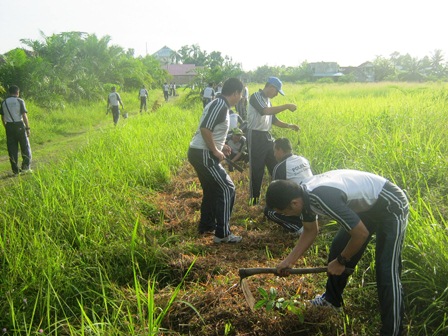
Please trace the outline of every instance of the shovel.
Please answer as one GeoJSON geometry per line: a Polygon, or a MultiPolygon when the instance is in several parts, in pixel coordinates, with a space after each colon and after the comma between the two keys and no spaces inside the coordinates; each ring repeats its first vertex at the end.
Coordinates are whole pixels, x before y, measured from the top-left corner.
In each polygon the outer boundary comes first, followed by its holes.
{"type": "MultiPolygon", "coordinates": [[[[240,286],[242,290],[246,300],[251,310],[254,311],[255,299],[251,292],[248,284],[246,278],[253,275],[260,274],[271,274],[278,275],[276,268],[239,268],[240,286]]],[[[327,267],[318,267],[314,268],[294,268],[288,270],[290,274],[302,274],[325,273],[328,271],[327,267]]],[[[352,274],[354,270],[350,268],[346,268],[344,272],[346,274],[352,274]]]]}

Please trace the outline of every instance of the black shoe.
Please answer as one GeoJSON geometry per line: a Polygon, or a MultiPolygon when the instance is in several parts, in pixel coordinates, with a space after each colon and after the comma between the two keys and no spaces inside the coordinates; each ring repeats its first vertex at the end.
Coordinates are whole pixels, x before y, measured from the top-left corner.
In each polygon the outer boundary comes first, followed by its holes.
{"type": "Polygon", "coordinates": [[[201,235],[205,235],[214,234],[215,232],[215,226],[206,226],[202,227],[198,227],[198,233],[201,235]]]}

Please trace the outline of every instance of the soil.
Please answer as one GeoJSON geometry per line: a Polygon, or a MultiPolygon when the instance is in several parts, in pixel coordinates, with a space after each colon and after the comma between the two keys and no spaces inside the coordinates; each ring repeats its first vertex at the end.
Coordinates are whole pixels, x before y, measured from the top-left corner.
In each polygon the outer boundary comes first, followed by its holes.
{"type": "MultiPolygon", "coordinates": [[[[246,279],[257,302],[262,299],[258,287],[268,291],[273,287],[277,290],[276,299],[283,298],[287,300],[294,296],[297,300],[298,313],[279,308],[267,310],[265,305],[251,312],[239,285],[238,268],[263,267],[274,267],[288,254],[298,238],[283,230],[280,226],[267,220],[263,214],[263,205],[248,206],[248,167],[241,173],[236,171],[229,173],[236,186],[237,196],[232,217],[231,229],[234,234],[242,236],[243,240],[238,244],[213,244],[213,235],[200,236],[197,232],[202,192],[199,182],[192,167],[187,163],[179,171],[167,188],[155,196],[152,202],[158,205],[160,213],[164,221],[164,229],[180,237],[175,249],[171,248],[166,251],[172,273],[178,272],[180,280],[192,263],[194,264],[173,304],[164,320],[163,327],[180,335],[349,335],[344,330],[344,314],[355,308],[345,308],[344,312],[338,312],[330,308],[319,308],[311,307],[305,302],[323,292],[326,278],[326,274],[294,275],[283,278],[272,275],[255,275],[246,279]]],[[[325,265],[326,252],[317,257],[300,259],[296,267],[319,267],[325,265]]],[[[160,289],[155,298],[157,304],[163,308],[173,294],[175,285],[160,289]]],[[[357,335],[356,330],[350,330],[350,335],[357,335]]]]}

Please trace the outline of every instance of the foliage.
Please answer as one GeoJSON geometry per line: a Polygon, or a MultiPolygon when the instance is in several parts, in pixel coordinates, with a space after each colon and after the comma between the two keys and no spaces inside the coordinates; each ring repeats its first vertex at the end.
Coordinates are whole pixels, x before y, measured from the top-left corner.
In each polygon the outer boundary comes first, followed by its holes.
{"type": "MultiPolygon", "coordinates": [[[[260,305],[270,309],[269,314],[260,309],[257,313],[243,316],[245,323],[237,323],[245,310],[238,303],[242,296],[235,293],[236,270],[228,265],[231,257],[253,264],[275,262],[287,254],[292,241],[279,232],[281,239],[273,240],[274,228],[247,224],[257,210],[252,208],[243,213],[247,220],[233,221],[232,226],[255,238],[241,246],[219,246],[227,258],[225,264],[217,264],[223,258],[216,248],[197,235],[191,223],[197,223],[197,202],[186,202],[185,207],[192,209],[192,218],[183,218],[179,208],[172,211],[181,224],[177,227],[163,221],[163,214],[158,214],[159,204],[153,204],[156,191],[166,188],[171,199],[178,197],[166,185],[185,160],[185,152],[199,119],[199,102],[182,109],[175,103],[163,104],[157,113],[139,115],[135,113],[114,127],[109,119],[107,126],[100,124],[105,117],[104,102],[85,105],[65,103],[65,110],[43,109],[31,103],[33,131],[39,142],[32,138],[35,147],[57,156],[30,175],[3,179],[0,188],[2,203],[0,226],[0,264],[2,271],[0,282],[0,328],[6,328],[9,334],[35,335],[42,328],[47,334],[146,335],[160,321],[178,316],[177,324],[162,323],[165,328],[174,328],[180,324],[194,325],[190,312],[196,317],[209,312],[215,320],[224,320],[221,334],[255,327],[273,315],[278,322],[277,327],[294,311],[296,297],[279,299],[277,293],[259,291],[262,298],[260,305]],[[87,129],[96,130],[83,136],[82,146],[75,148],[62,140],[87,129]],[[183,281],[195,259],[196,278],[183,281]],[[197,293],[206,287],[210,288],[210,302],[197,293]],[[183,302],[176,312],[174,305],[179,296],[183,302]],[[186,270],[178,266],[183,260],[187,260],[186,270]],[[218,311],[219,304],[227,304],[226,309],[218,311]],[[263,257],[269,247],[269,260],[263,257]]],[[[421,84],[319,84],[293,85],[286,83],[285,90],[289,95],[275,97],[275,105],[293,102],[299,106],[298,112],[279,114],[280,120],[301,125],[300,142],[293,150],[309,159],[315,173],[338,168],[351,168],[371,171],[384,176],[407,190],[411,204],[411,215],[403,252],[404,264],[403,282],[407,309],[406,322],[410,335],[445,335],[448,329],[446,312],[447,244],[447,142],[446,114],[447,86],[441,83],[421,84]]],[[[374,250],[370,246],[346,292],[346,304],[353,317],[349,325],[359,334],[375,334],[372,312],[377,310],[371,283],[374,276],[374,250]]],[[[325,236],[303,262],[310,263],[324,261],[329,242],[325,236]]],[[[197,181],[190,180],[179,193],[200,195],[197,181]]],[[[124,93],[122,97],[131,111],[138,108],[136,95],[124,93]]],[[[332,324],[324,318],[310,323],[306,314],[303,329],[332,324]]],[[[274,128],[274,136],[297,137],[291,130],[274,128]]],[[[298,285],[288,278],[284,283],[298,291],[298,285]]],[[[317,291],[322,281],[310,282],[317,291]]],[[[213,324],[208,334],[218,334],[213,324]]],[[[156,93],[150,92],[151,99],[157,99],[156,93]]],[[[40,161],[46,157],[36,155],[40,161]]]]}
{"type": "Polygon", "coordinates": [[[15,49],[4,55],[5,62],[0,65],[0,83],[4,86],[15,84],[19,85],[26,98],[31,98],[40,105],[49,108],[63,107],[65,101],[75,102],[83,100],[95,101],[99,99],[107,92],[104,87],[104,83],[112,83],[126,90],[134,90],[144,85],[160,85],[167,75],[166,71],[161,70],[159,62],[150,56],[143,58],[134,58],[132,49],[127,51],[117,45],[110,45],[110,36],[99,38],[94,34],[90,34],[79,32],[67,32],[45,36],[41,31],[42,41],[23,39],[22,43],[31,50],[15,49]]]}
{"type": "Polygon", "coordinates": [[[282,298],[278,298],[277,290],[273,287],[268,291],[260,287],[258,290],[261,296],[261,300],[257,301],[254,307],[256,309],[263,307],[268,311],[275,309],[281,312],[288,311],[296,315],[301,323],[305,322],[303,313],[304,307],[303,302],[302,304],[299,297],[292,297],[289,299],[282,298]]]}
{"type": "Polygon", "coordinates": [[[195,44],[191,46],[185,45],[173,55],[173,61],[177,62],[181,62],[184,64],[194,64],[197,66],[196,71],[197,74],[194,79],[189,85],[190,88],[197,88],[191,92],[198,96],[200,91],[206,84],[210,83],[217,84],[224,81],[228,78],[233,77],[240,77],[243,72],[240,64],[236,63],[228,56],[222,56],[221,52],[217,51],[213,51],[209,53],[202,51],[198,45],[195,44]]]}

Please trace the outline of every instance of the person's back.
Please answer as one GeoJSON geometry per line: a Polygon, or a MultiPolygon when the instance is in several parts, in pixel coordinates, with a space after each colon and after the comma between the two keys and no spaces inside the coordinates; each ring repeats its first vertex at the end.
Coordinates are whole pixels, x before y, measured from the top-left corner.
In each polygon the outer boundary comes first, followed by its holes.
{"type": "Polygon", "coordinates": [[[290,154],[283,159],[280,163],[276,165],[273,171],[273,180],[279,179],[292,180],[299,184],[300,184],[307,179],[313,176],[310,165],[309,161],[305,158],[301,156],[290,154]]]}
{"type": "Polygon", "coordinates": [[[140,98],[143,98],[148,96],[148,90],[147,92],[146,88],[141,88],[139,94],[140,98]]]}
{"type": "MultiPolygon", "coordinates": [[[[313,177],[313,175],[309,161],[304,157],[293,154],[291,142],[286,138],[279,138],[274,141],[274,156],[279,163],[274,167],[272,177],[273,180],[289,180],[293,181],[299,185],[313,177]]],[[[280,225],[290,232],[296,234],[300,234],[302,231],[302,224],[300,218],[293,216],[286,216],[278,213],[273,209],[266,207],[264,211],[266,217],[280,225]]]]}
{"type": "Polygon", "coordinates": [[[117,92],[113,91],[114,92],[109,93],[108,98],[109,104],[112,106],[119,106],[119,100],[120,100],[119,96],[117,92]]]}

